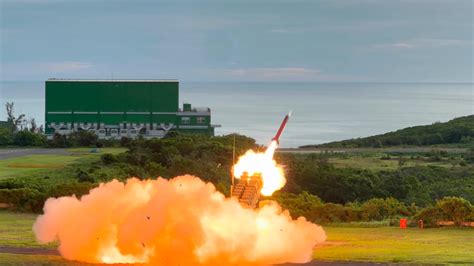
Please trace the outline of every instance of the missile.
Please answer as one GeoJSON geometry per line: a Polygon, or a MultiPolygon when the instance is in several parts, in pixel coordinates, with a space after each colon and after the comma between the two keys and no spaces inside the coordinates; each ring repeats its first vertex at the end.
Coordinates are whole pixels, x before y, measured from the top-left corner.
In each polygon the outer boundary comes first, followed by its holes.
{"type": "Polygon", "coordinates": [[[272,141],[276,141],[278,145],[279,144],[279,140],[280,136],[285,128],[288,121],[291,116],[291,110],[285,117],[282,122],[276,134],[272,139],[272,141]]]}

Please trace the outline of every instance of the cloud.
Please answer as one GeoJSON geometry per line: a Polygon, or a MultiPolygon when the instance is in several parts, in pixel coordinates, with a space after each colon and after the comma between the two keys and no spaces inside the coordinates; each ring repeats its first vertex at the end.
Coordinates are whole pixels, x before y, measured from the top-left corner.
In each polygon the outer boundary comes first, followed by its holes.
{"type": "Polygon", "coordinates": [[[416,39],[411,39],[403,41],[394,42],[394,43],[375,44],[371,47],[381,49],[406,49],[427,48],[434,48],[443,47],[456,46],[471,45],[472,41],[467,40],[451,39],[445,39],[423,38],[414,38],[416,39]]]}
{"type": "Polygon", "coordinates": [[[324,81],[338,81],[342,82],[349,81],[371,81],[371,79],[367,77],[357,76],[351,76],[326,73],[320,69],[304,67],[269,67],[265,68],[232,68],[210,69],[196,69],[193,73],[201,77],[205,77],[210,80],[221,81],[270,81],[297,82],[301,81],[303,82],[324,81]]]}
{"type": "Polygon", "coordinates": [[[270,33],[299,33],[307,31],[309,29],[303,28],[274,28],[269,30],[270,33]]]}
{"type": "Polygon", "coordinates": [[[260,79],[264,80],[269,79],[287,79],[291,80],[298,79],[310,79],[317,78],[321,74],[321,70],[309,68],[299,67],[278,67],[276,68],[249,68],[229,69],[224,71],[228,74],[233,77],[237,77],[251,79],[260,79]]]}
{"type": "Polygon", "coordinates": [[[1,0],[5,3],[22,4],[45,4],[56,3],[73,2],[76,0],[1,0]]]}
{"type": "Polygon", "coordinates": [[[273,33],[289,33],[293,31],[289,29],[279,28],[274,28],[276,29],[271,29],[270,32],[273,33]]]}
{"type": "Polygon", "coordinates": [[[64,61],[62,62],[54,62],[40,63],[39,65],[45,68],[49,71],[59,73],[63,73],[79,71],[83,70],[88,69],[94,66],[93,64],[88,62],[70,61],[64,61]]]}
{"type": "Polygon", "coordinates": [[[413,22],[405,20],[362,20],[358,21],[335,21],[331,23],[313,23],[305,25],[300,25],[281,27],[274,27],[269,29],[268,32],[278,34],[306,33],[313,32],[368,32],[380,30],[390,30],[403,28],[412,26],[413,22]]]}
{"type": "Polygon", "coordinates": [[[86,75],[96,74],[101,72],[97,65],[89,62],[79,61],[71,61],[67,60],[65,61],[56,61],[34,62],[2,62],[0,65],[0,80],[24,80],[26,76],[29,79],[44,79],[49,77],[67,75],[67,77],[79,77],[86,75]]]}

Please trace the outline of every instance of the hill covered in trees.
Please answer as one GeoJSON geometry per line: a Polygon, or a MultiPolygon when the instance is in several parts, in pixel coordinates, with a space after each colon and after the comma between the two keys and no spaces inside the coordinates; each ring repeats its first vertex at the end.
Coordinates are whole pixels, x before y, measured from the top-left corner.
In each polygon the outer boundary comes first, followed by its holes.
{"type": "Polygon", "coordinates": [[[428,125],[410,127],[387,133],[364,138],[360,138],[338,141],[315,145],[309,145],[301,146],[301,148],[362,148],[371,147],[375,148],[397,146],[407,145],[410,146],[424,146],[444,144],[466,144],[474,142],[474,115],[467,116],[456,118],[444,123],[438,122],[428,125]]]}

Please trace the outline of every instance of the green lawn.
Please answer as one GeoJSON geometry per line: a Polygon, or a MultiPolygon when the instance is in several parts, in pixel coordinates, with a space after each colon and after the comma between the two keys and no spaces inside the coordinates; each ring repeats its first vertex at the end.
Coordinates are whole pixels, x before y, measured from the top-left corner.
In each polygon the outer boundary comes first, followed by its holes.
{"type": "Polygon", "coordinates": [[[360,261],[383,262],[420,263],[431,264],[437,263],[446,264],[474,264],[474,229],[446,228],[436,228],[420,230],[415,228],[403,229],[395,227],[363,228],[325,227],[328,237],[328,242],[317,248],[314,254],[314,258],[318,260],[331,261],[360,261]]]}
{"type": "Polygon", "coordinates": [[[37,216],[36,214],[22,213],[16,213],[5,211],[0,211],[0,246],[25,247],[45,247],[37,243],[32,230],[32,226],[37,216]]]}
{"type": "MultiPolygon", "coordinates": [[[[412,228],[404,230],[394,227],[363,228],[333,227],[325,227],[328,237],[328,241],[315,249],[314,258],[318,260],[329,261],[359,261],[382,262],[421,263],[431,264],[435,263],[450,264],[474,264],[474,257],[472,243],[474,243],[474,229],[444,228],[425,229],[421,230],[412,228]]],[[[55,244],[44,246],[37,244],[31,229],[36,216],[32,214],[14,213],[0,210],[0,246],[23,247],[39,247],[54,248],[55,244]]],[[[57,256],[4,254],[0,253],[0,261],[8,262],[12,264],[28,264],[35,263],[61,265],[80,265],[75,263],[66,261],[57,256]]]]}
{"type": "Polygon", "coordinates": [[[86,265],[95,265],[93,264],[87,264],[80,262],[71,262],[61,258],[60,256],[48,255],[26,255],[18,254],[0,253],[0,259],[1,265],[59,265],[73,266],[86,265]]]}
{"type": "Polygon", "coordinates": [[[0,179],[3,179],[13,177],[20,177],[32,174],[33,173],[47,172],[53,169],[61,168],[76,161],[82,157],[77,155],[30,155],[26,156],[1,160],[0,161],[0,179]]]}
{"type": "Polygon", "coordinates": [[[81,160],[89,160],[92,158],[96,158],[102,154],[107,153],[118,154],[127,150],[124,148],[101,148],[96,153],[92,153],[90,148],[77,148],[75,149],[69,149],[70,155],[54,155],[50,154],[38,155],[31,155],[8,159],[0,160],[0,179],[15,177],[20,177],[38,173],[46,173],[52,169],[57,169],[81,160]]]}

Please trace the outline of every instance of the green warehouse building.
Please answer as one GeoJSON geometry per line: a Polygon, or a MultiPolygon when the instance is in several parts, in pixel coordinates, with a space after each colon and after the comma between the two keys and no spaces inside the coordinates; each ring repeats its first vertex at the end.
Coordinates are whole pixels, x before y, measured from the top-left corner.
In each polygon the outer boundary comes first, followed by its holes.
{"type": "Polygon", "coordinates": [[[84,130],[95,132],[102,139],[118,139],[122,137],[136,137],[140,135],[146,138],[165,136],[169,131],[174,131],[190,133],[199,133],[214,135],[214,129],[217,125],[211,125],[211,108],[193,107],[185,102],[182,109],[179,108],[179,82],[175,80],[98,80],[48,79],[45,83],[45,108],[46,134],[50,139],[55,134],[68,134],[75,131],[84,130]]]}

